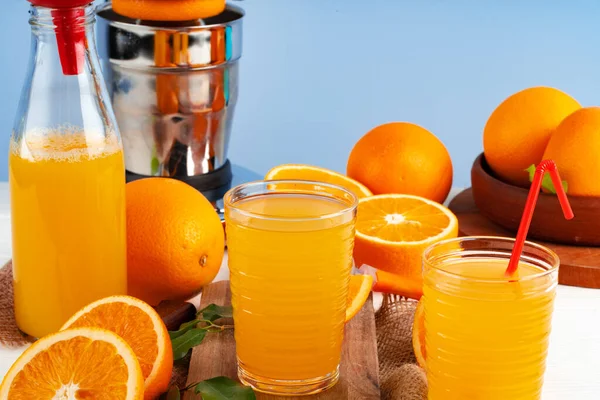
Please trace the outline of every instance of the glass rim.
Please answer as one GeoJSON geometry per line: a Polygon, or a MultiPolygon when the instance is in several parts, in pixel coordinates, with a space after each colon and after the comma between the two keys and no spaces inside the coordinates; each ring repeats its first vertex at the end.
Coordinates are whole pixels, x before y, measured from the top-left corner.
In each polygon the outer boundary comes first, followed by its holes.
{"type": "MultiPolygon", "coordinates": [[[[259,180],[243,183],[232,188],[225,193],[223,200],[225,209],[229,208],[244,216],[265,220],[292,222],[307,222],[319,220],[330,219],[346,214],[353,211],[357,208],[359,201],[358,197],[351,191],[341,186],[334,184],[319,181],[292,179],[283,179],[279,180],[259,180]],[[234,192],[247,188],[258,187],[269,184],[293,184],[311,186],[318,186],[336,190],[350,196],[351,200],[351,204],[336,212],[324,214],[316,216],[288,218],[261,214],[247,211],[235,206],[236,202],[231,201],[234,192]]],[[[320,193],[329,193],[325,191],[307,190],[303,193],[301,189],[297,192],[289,192],[292,194],[304,194],[320,196],[320,193]]],[[[252,195],[267,195],[275,193],[264,189],[262,191],[252,195]]]]}
{"type": "MultiPolygon", "coordinates": [[[[465,241],[479,241],[484,240],[515,244],[515,238],[495,236],[481,236],[465,236],[447,239],[434,243],[424,250],[422,255],[423,269],[427,266],[444,275],[453,278],[473,282],[495,284],[505,284],[509,282],[507,279],[498,279],[480,278],[467,276],[457,273],[448,271],[430,262],[431,253],[438,248],[451,243],[459,243],[465,241]]],[[[524,244],[523,251],[519,261],[523,261],[532,264],[523,258],[525,250],[528,248],[540,251],[552,258],[552,262],[547,262],[539,259],[550,266],[549,268],[537,273],[516,279],[510,279],[511,282],[524,282],[539,279],[547,276],[558,271],[560,264],[560,260],[557,254],[552,250],[545,246],[526,240],[524,244]]],[[[479,249],[474,251],[491,254],[492,249],[479,249]]],[[[461,248],[453,252],[447,252],[444,254],[460,253],[466,251],[461,248]]],[[[508,262],[509,257],[505,258],[508,262]]]]}

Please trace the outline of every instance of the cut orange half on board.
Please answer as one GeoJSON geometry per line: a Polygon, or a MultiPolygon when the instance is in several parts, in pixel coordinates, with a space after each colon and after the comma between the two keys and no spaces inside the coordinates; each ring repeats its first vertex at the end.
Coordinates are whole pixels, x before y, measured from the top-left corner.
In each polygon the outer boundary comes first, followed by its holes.
{"type": "Polygon", "coordinates": [[[371,291],[373,283],[373,278],[369,275],[352,275],[350,279],[346,313],[346,322],[350,321],[362,308],[367,300],[371,291]]]}
{"type": "Polygon", "coordinates": [[[272,169],[265,175],[265,180],[304,180],[322,182],[340,186],[354,193],[359,199],[368,196],[372,196],[372,192],[368,188],[357,181],[339,173],[328,169],[302,164],[283,164],[272,169]]]}
{"type": "MultiPolygon", "coordinates": [[[[418,196],[399,194],[385,194],[360,199],[357,216],[354,254],[356,266],[368,265],[377,269],[395,274],[404,282],[399,282],[398,287],[410,287],[412,292],[422,286],[422,253],[429,246],[441,240],[456,237],[458,233],[458,222],[456,217],[449,209],[438,203],[418,196]]],[[[414,297],[414,293],[397,293],[409,297],[414,297]]]]}
{"type": "Polygon", "coordinates": [[[422,368],[426,368],[426,359],[425,336],[424,313],[423,301],[420,301],[417,306],[415,311],[412,334],[412,340],[413,348],[417,362],[422,368]]]}
{"type": "Polygon", "coordinates": [[[145,383],[145,399],[153,399],[167,391],[171,377],[173,365],[173,357],[171,344],[166,327],[157,312],[146,303],[136,298],[128,296],[112,296],[97,301],[88,305],[72,316],[62,329],[85,327],[93,327],[105,329],[113,332],[120,336],[133,350],[139,361],[145,383]]]}
{"type": "Polygon", "coordinates": [[[7,373],[0,387],[0,399],[11,400],[99,399],[122,400],[143,400],[143,381],[141,369],[134,353],[124,340],[110,331],[94,328],[79,328],[59,332],[45,337],[32,344],[18,359],[7,373]]]}

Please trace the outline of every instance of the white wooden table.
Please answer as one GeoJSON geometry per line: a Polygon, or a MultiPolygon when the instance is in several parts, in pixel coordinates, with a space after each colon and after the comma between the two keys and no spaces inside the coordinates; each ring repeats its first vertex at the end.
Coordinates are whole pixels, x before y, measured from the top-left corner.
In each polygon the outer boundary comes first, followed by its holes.
{"type": "MultiPolygon", "coordinates": [[[[594,290],[563,286],[559,286],[556,300],[547,371],[545,381],[543,400],[600,400],[600,290],[594,290]]],[[[5,262],[11,258],[11,240],[8,185],[4,182],[0,182],[0,261],[5,262]]],[[[10,366],[22,351],[22,349],[10,350],[0,347],[0,377],[4,376],[10,366]]],[[[217,279],[226,279],[228,274],[227,269],[223,267],[217,279]]]]}

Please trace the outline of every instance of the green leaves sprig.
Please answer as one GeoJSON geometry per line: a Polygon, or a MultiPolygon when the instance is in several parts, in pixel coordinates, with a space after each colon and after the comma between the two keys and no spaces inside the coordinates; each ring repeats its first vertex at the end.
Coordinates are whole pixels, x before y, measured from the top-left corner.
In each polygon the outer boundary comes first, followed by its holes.
{"type": "MultiPolygon", "coordinates": [[[[168,331],[171,338],[174,360],[183,359],[192,348],[202,343],[208,333],[222,332],[227,329],[232,329],[233,325],[220,324],[219,320],[232,317],[232,307],[211,304],[197,312],[195,320],[181,324],[177,331],[168,331]]],[[[236,381],[226,377],[221,376],[192,384],[182,389],[172,386],[166,394],[166,400],[181,400],[181,393],[190,390],[201,396],[203,400],[255,400],[256,398],[253,390],[240,384],[236,381]]]]}
{"type": "Polygon", "coordinates": [[[232,317],[232,308],[229,306],[220,306],[215,304],[211,304],[196,313],[196,319],[185,323],[180,326],[179,330],[175,331],[169,331],[169,335],[171,339],[174,360],[183,359],[192,348],[202,343],[207,333],[214,332],[220,332],[234,327],[231,325],[222,325],[217,323],[220,319],[232,317]]]}
{"type": "MultiPolygon", "coordinates": [[[[543,177],[541,184],[542,188],[553,194],[556,194],[556,189],[551,178],[549,173],[546,172],[543,177]]],[[[534,177],[536,169],[536,165],[533,164],[524,170],[529,173],[529,182],[533,182],[534,177]]],[[[567,181],[561,181],[565,194],[568,190],[568,185],[567,181]]]]}
{"type": "Polygon", "coordinates": [[[166,396],[166,400],[181,400],[181,392],[193,389],[196,394],[200,394],[203,400],[254,400],[256,399],[254,391],[250,388],[246,387],[235,381],[229,378],[221,376],[221,377],[212,378],[204,381],[192,384],[181,390],[175,386],[170,388],[166,396]]]}

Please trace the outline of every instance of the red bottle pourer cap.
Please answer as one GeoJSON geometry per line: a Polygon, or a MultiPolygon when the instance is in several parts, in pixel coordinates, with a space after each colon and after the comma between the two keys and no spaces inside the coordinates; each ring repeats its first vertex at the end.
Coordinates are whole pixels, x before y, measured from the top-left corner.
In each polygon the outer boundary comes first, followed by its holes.
{"type": "Polygon", "coordinates": [[[85,64],[85,50],[86,46],[85,27],[83,23],[76,21],[80,18],[85,18],[85,11],[82,7],[91,3],[90,0],[29,0],[32,5],[54,9],[51,12],[56,33],[58,50],[63,72],[66,75],[77,75],[82,72],[85,64]]]}

